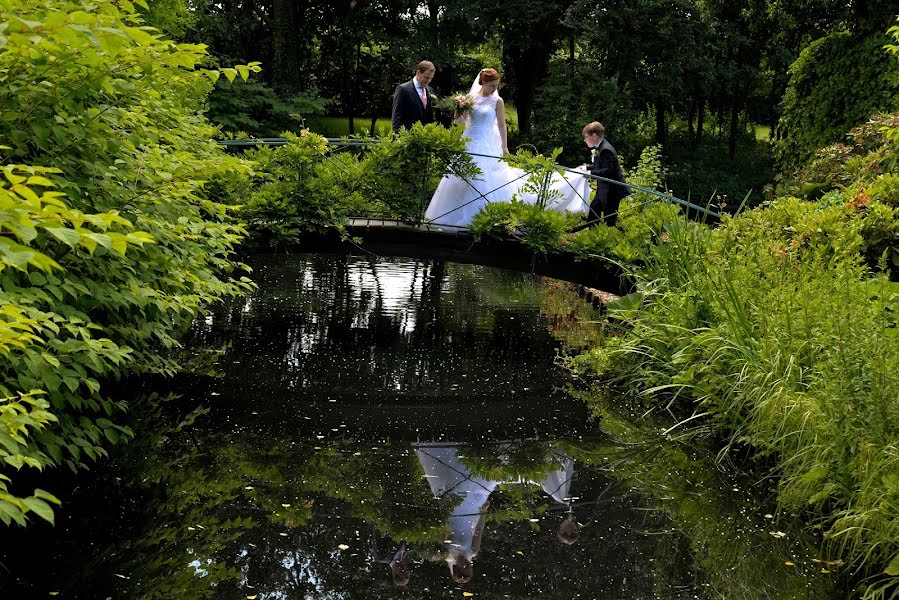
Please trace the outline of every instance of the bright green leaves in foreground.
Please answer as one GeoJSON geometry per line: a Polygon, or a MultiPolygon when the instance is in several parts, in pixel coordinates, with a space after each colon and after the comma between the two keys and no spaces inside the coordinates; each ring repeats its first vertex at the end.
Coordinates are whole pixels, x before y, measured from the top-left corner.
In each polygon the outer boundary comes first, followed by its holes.
{"type": "Polygon", "coordinates": [[[124,399],[110,398],[102,384],[135,372],[173,373],[178,366],[162,352],[177,345],[178,333],[212,301],[245,289],[248,283],[234,277],[233,251],[244,230],[229,217],[230,193],[247,169],[239,159],[223,155],[212,140],[215,131],[200,114],[205,98],[219,76],[245,78],[260,67],[254,63],[225,72],[199,69],[209,59],[203,46],[173,43],[144,25],[130,2],[87,4],[62,0],[0,0],[0,142],[5,165],[0,180],[0,392],[2,406],[0,488],[0,520],[22,524],[30,512],[50,521],[52,497],[41,491],[20,499],[2,495],[15,470],[61,464],[76,468],[105,454],[105,447],[131,432],[115,424],[115,417],[127,408],[124,399]]]}

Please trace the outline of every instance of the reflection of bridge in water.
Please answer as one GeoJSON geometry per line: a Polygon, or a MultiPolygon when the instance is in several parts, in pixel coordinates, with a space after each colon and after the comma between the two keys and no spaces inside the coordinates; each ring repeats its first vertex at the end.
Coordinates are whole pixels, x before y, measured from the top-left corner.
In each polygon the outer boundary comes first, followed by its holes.
{"type": "Polygon", "coordinates": [[[370,253],[376,255],[431,259],[494,267],[546,276],[572,282],[622,295],[627,292],[630,285],[617,265],[578,262],[572,254],[555,253],[547,255],[536,255],[516,238],[481,238],[461,228],[436,227],[428,224],[415,225],[388,219],[351,218],[345,230],[352,240],[334,231],[318,235],[303,235],[303,249],[314,252],[328,251],[350,254],[370,253]]]}

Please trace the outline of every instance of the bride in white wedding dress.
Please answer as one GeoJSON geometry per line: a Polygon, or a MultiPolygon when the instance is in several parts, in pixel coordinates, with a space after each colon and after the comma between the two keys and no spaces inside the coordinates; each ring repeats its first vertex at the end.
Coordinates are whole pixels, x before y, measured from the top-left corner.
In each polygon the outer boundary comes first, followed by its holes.
{"type": "MultiPolygon", "coordinates": [[[[466,146],[482,173],[469,181],[452,175],[446,175],[439,184],[425,213],[425,221],[437,225],[466,227],[483,206],[491,202],[510,202],[516,194],[518,200],[532,204],[537,200],[535,194],[522,192],[520,188],[527,180],[527,172],[509,166],[498,158],[508,153],[504,103],[497,91],[500,81],[500,74],[493,68],[481,70],[471,89],[474,105],[466,119],[465,136],[470,140],[466,146]]],[[[589,207],[589,193],[588,178],[576,173],[567,172],[563,175],[555,174],[552,179],[553,199],[547,209],[587,214],[589,207]]]]}

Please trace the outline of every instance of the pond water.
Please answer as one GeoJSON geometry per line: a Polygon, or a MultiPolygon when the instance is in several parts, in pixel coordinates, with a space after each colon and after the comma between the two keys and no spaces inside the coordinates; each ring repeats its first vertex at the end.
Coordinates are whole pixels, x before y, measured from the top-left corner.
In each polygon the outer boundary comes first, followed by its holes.
{"type": "Polygon", "coordinates": [[[572,347],[603,336],[597,315],[557,283],[481,267],[410,260],[319,255],[259,255],[251,261],[258,290],[222,305],[188,332],[182,358],[189,371],[171,380],[146,380],[118,392],[133,401],[134,442],[112,449],[110,460],[75,476],[59,474],[49,487],[64,500],[55,528],[39,523],[5,533],[0,556],[0,598],[467,598],[838,598],[832,572],[789,515],[778,515],[769,502],[771,481],[723,472],[697,444],[662,438],[656,424],[632,414],[607,393],[585,391],[560,363],[572,347]]]}

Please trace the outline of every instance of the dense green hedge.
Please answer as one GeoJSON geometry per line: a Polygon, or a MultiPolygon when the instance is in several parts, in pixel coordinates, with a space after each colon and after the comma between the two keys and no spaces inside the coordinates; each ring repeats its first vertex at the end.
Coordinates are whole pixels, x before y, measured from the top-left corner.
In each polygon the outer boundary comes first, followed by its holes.
{"type": "Polygon", "coordinates": [[[782,102],[783,113],[777,128],[776,156],[783,167],[791,168],[806,162],[816,149],[838,141],[845,131],[878,112],[888,112],[899,107],[899,79],[895,75],[899,67],[896,57],[884,52],[883,47],[890,39],[884,36],[864,38],[848,32],[840,32],[814,41],[805,48],[791,67],[789,84],[782,102]]]}

